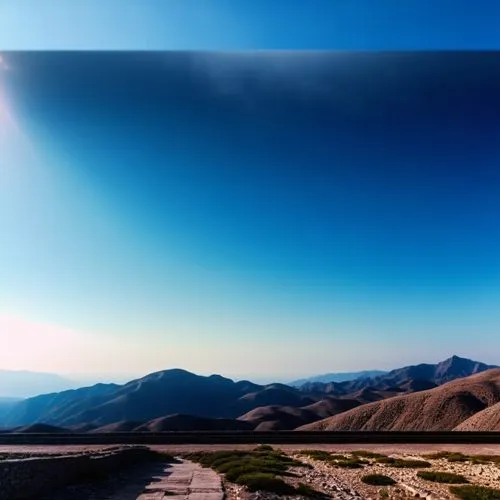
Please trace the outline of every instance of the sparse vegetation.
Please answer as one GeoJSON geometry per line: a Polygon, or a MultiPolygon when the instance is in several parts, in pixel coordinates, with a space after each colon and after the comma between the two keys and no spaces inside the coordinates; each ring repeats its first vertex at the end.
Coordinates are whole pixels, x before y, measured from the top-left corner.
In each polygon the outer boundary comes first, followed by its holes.
{"type": "Polygon", "coordinates": [[[356,450],[351,452],[354,456],[366,458],[379,459],[388,457],[387,456],[387,455],[375,452],[363,450],[356,450]]]}
{"type": "Polygon", "coordinates": [[[268,445],[262,444],[258,446],[252,451],[259,452],[263,452],[274,451],[273,447],[270,445],[268,445]]]}
{"type": "MultiPolygon", "coordinates": [[[[185,458],[197,462],[206,467],[210,467],[216,471],[225,475],[226,480],[245,486],[250,491],[263,490],[283,495],[292,494],[298,494],[296,489],[291,485],[285,482],[280,476],[296,476],[293,472],[288,470],[290,466],[302,467],[306,465],[271,447],[267,448],[259,447],[250,452],[240,451],[203,452],[188,454],[185,458]]],[[[313,491],[311,487],[308,497],[312,495],[313,491]]]]}
{"type": "Polygon", "coordinates": [[[424,455],[423,454],[423,458],[430,459],[446,459],[450,461],[468,461],[469,457],[460,452],[442,451],[430,454],[424,455]]]}
{"type": "Polygon", "coordinates": [[[307,497],[314,498],[323,498],[327,496],[323,493],[316,490],[309,485],[304,483],[299,483],[299,484],[296,489],[296,494],[307,497]]]}
{"type": "Polygon", "coordinates": [[[469,461],[475,464],[480,464],[495,463],[500,464],[500,455],[466,455],[460,452],[441,451],[439,452],[427,455],[424,455],[424,458],[431,459],[445,459],[451,462],[464,462],[469,461]]]}
{"type": "Polygon", "coordinates": [[[450,492],[455,495],[459,498],[463,500],[500,500],[500,489],[486,487],[482,486],[472,485],[465,485],[463,486],[454,486],[450,487],[450,492]]]}
{"type": "Polygon", "coordinates": [[[433,471],[419,471],[417,474],[418,477],[425,480],[434,482],[450,484],[463,484],[469,482],[464,476],[457,474],[447,472],[433,471]]]}
{"type": "Polygon", "coordinates": [[[319,450],[302,450],[298,453],[301,455],[307,456],[313,459],[319,460],[328,461],[332,458],[332,454],[330,452],[319,450]]]}
{"type": "Polygon", "coordinates": [[[481,463],[481,464],[494,462],[493,463],[500,465],[500,455],[471,455],[470,458],[473,463],[481,463]]]}
{"type": "Polygon", "coordinates": [[[264,473],[254,473],[252,474],[245,474],[239,477],[236,482],[247,487],[249,491],[255,492],[260,490],[275,493],[281,495],[287,495],[292,494],[296,491],[294,487],[284,482],[282,479],[278,478],[272,474],[264,473]]]}
{"type": "Polygon", "coordinates": [[[332,461],[331,463],[339,467],[346,468],[362,468],[364,464],[368,463],[367,462],[356,458],[349,458],[351,459],[347,459],[332,461]]]}
{"type": "Polygon", "coordinates": [[[388,476],[380,474],[370,474],[362,476],[361,481],[367,484],[372,485],[384,486],[388,486],[396,484],[396,481],[392,478],[388,476]]]}
{"type": "Polygon", "coordinates": [[[387,465],[392,467],[401,468],[425,468],[433,466],[430,462],[422,460],[406,459],[395,459],[394,461],[387,465]]]}

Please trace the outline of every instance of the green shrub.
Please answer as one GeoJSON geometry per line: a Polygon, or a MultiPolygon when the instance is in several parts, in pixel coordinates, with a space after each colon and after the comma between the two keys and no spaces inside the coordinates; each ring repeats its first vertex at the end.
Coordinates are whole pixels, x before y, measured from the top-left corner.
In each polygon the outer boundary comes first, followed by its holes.
{"type": "Polygon", "coordinates": [[[447,472],[431,471],[420,471],[416,474],[419,478],[434,482],[452,484],[459,484],[468,483],[468,480],[464,476],[457,474],[447,472]]]}
{"type": "Polygon", "coordinates": [[[255,473],[239,476],[237,483],[246,486],[248,490],[253,492],[258,491],[266,491],[282,495],[287,495],[295,493],[295,488],[276,477],[271,474],[259,473],[255,473]]]}
{"type": "Polygon", "coordinates": [[[467,459],[468,457],[462,453],[458,452],[448,451],[440,451],[435,453],[424,455],[423,454],[423,458],[430,459],[451,459],[456,461],[460,461],[464,458],[467,459]]]}
{"type": "Polygon", "coordinates": [[[362,450],[356,450],[351,452],[352,454],[353,455],[358,457],[369,458],[378,459],[387,457],[387,455],[370,451],[362,450]]]}
{"type": "Polygon", "coordinates": [[[384,486],[388,486],[396,484],[395,480],[388,476],[379,474],[371,474],[362,476],[361,481],[367,484],[372,485],[384,486]]]}
{"type": "Polygon", "coordinates": [[[329,460],[332,456],[330,452],[319,450],[303,450],[299,452],[301,453],[299,454],[304,455],[317,460],[329,460]]]}
{"type": "Polygon", "coordinates": [[[203,452],[188,454],[186,458],[197,462],[206,467],[210,467],[219,473],[224,474],[228,481],[246,485],[246,481],[250,476],[253,478],[257,477],[262,478],[272,477],[278,481],[283,482],[278,476],[295,476],[298,475],[288,470],[292,466],[305,466],[302,463],[286,455],[282,452],[266,448],[258,447],[258,449],[251,451],[231,451],[203,452]]]}
{"type": "Polygon", "coordinates": [[[475,463],[488,463],[492,462],[498,464],[500,464],[500,455],[473,455],[470,457],[474,464],[475,463]]]}
{"type": "Polygon", "coordinates": [[[296,488],[295,493],[302,496],[316,498],[322,498],[326,496],[325,494],[316,490],[309,485],[303,483],[299,483],[298,487],[296,488]]]}
{"type": "Polygon", "coordinates": [[[500,490],[498,489],[481,486],[471,485],[466,485],[464,486],[454,486],[450,487],[450,492],[458,497],[463,500],[500,500],[500,490]]]}
{"type": "Polygon", "coordinates": [[[263,444],[258,446],[252,450],[256,452],[267,451],[274,451],[274,449],[271,445],[267,445],[263,444]]]}
{"type": "Polygon", "coordinates": [[[389,464],[391,467],[402,468],[425,468],[430,467],[433,465],[429,462],[421,460],[405,459],[396,459],[393,463],[389,464]]]}
{"type": "Polygon", "coordinates": [[[381,488],[379,492],[380,498],[385,499],[389,497],[389,493],[387,489],[385,488],[381,488]]]}
{"type": "Polygon", "coordinates": [[[211,467],[215,469],[219,472],[223,472],[234,465],[232,464],[239,464],[243,461],[249,460],[244,457],[233,456],[229,456],[224,458],[219,458],[214,460],[210,463],[211,467]]]}
{"type": "Polygon", "coordinates": [[[387,464],[391,464],[395,463],[397,459],[396,459],[392,457],[384,456],[385,457],[376,458],[375,461],[377,463],[387,464]]]}
{"type": "Polygon", "coordinates": [[[250,463],[243,463],[240,465],[232,468],[227,471],[225,475],[226,479],[232,482],[237,482],[237,480],[240,476],[248,474],[261,473],[270,474],[274,476],[290,476],[295,475],[289,472],[284,471],[270,467],[257,466],[250,463]]]}
{"type": "Polygon", "coordinates": [[[352,468],[350,469],[358,468],[362,468],[364,462],[358,459],[348,459],[344,460],[338,460],[334,462],[332,462],[333,464],[343,468],[352,468]]]}

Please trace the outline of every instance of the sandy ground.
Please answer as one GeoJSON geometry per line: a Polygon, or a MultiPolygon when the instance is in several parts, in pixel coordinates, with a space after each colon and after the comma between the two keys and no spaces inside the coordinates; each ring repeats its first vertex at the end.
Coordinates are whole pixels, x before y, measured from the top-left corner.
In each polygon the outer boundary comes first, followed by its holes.
{"type": "MultiPolygon", "coordinates": [[[[297,470],[295,471],[304,474],[303,480],[318,490],[328,493],[334,498],[349,498],[345,493],[342,497],[334,492],[338,491],[349,492],[354,499],[357,495],[364,499],[379,497],[381,487],[367,485],[361,481],[361,477],[366,474],[381,474],[389,476],[398,482],[395,486],[385,488],[392,498],[404,498],[408,496],[419,496],[423,498],[446,499],[455,499],[456,497],[449,492],[449,485],[428,481],[418,478],[417,473],[419,469],[402,469],[383,464],[378,464],[371,461],[371,465],[365,466],[361,469],[349,469],[335,467],[320,461],[314,460],[298,455],[293,456],[298,459],[314,466],[314,472],[297,470]]],[[[462,475],[473,484],[496,488],[500,488],[500,469],[494,464],[483,464],[479,465],[457,462],[451,463],[444,459],[433,460],[431,468],[420,469],[454,473],[462,475]]],[[[393,456],[400,458],[423,459],[419,454],[394,453],[393,456]]]]}
{"type": "MultiPolygon", "coordinates": [[[[396,453],[406,453],[425,454],[444,450],[461,452],[465,454],[491,454],[500,455],[500,444],[484,445],[473,444],[469,445],[457,444],[368,444],[301,444],[297,445],[273,445],[274,448],[281,449],[288,453],[305,449],[313,449],[331,451],[368,450],[387,454],[396,453]]],[[[50,454],[73,453],[85,451],[97,451],[117,447],[108,445],[0,445],[0,453],[45,453],[50,454]]],[[[251,450],[259,443],[243,445],[220,444],[214,445],[151,445],[151,449],[162,451],[174,454],[177,452],[181,453],[197,451],[240,450],[251,450]]]]}
{"type": "MultiPolygon", "coordinates": [[[[360,480],[363,475],[369,473],[381,473],[390,476],[397,481],[398,485],[390,488],[390,499],[395,499],[413,497],[417,494],[423,498],[448,500],[453,498],[447,485],[425,481],[416,476],[417,469],[399,469],[383,464],[374,463],[361,469],[347,469],[334,467],[323,462],[296,455],[299,450],[306,449],[323,450],[340,453],[363,449],[403,458],[419,458],[425,454],[446,450],[471,454],[500,455],[500,445],[419,445],[415,444],[407,445],[398,444],[392,445],[353,445],[309,444],[307,445],[275,445],[274,447],[314,466],[314,470],[301,468],[295,470],[301,477],[296,479],[328,494],[332,500],[354,500],[379,498],[380,487],[366,485],[360,480]]],[[[49,500],[86,500],[133,499],[140,498],[145,500],[164,498],[162,490],[171,489],[170,466],[157,471],[157,465],[146,466],[124,473],[119,473],[105,484],[84,485],[64,490],[57,495],[51,496],[49,500]],[[148,494],[143,493],[149,489],[148,494]]],[[[441,459],[432,461],[432,470],[452,472],[463,475],[473,484],[500,488],[500,467],[493,464],[475,464],[457,462],[453,463],[441,459]]],[[[7,454],[23,453],[50,454],[72,453],[85,451],[90,452],[112,448],[112,446],[59,446],[42,446],[10,445],[0,447],[0,453],[7,454]]],[[[164,445],[150,446],[156,450],[167,452],[174,455],[193,451],[240,450],[253,449],[256,444],[248,445],[164,445]]],[[[239,486],[226,484],[227,500],[274,500],[275,496],[262,494],[245,494],[239,486]]],[[[201,500],[205,498],[212,500],[220,500],[221,494],[215,491],[206,496],[203,490],[199,496],[194,495],[192,500],[201,500]]],[[[184,474],[180,471],[181,479],[189,474],[184,474]]]]}

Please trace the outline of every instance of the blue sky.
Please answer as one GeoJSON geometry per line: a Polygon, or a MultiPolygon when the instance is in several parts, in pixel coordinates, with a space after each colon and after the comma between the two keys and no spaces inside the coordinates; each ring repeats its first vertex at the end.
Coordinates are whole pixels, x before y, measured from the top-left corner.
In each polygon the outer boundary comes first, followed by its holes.
{"type": "Polygon", "coordinates": [[[0,367],[106,377],[141,374],[175,366],[198,372],[286,380],[317,372],[393,367],[421,361],[437,361],[454,353],[497,364],[500,290],[499,177],[500,60],[497,53],[372,53],[380,49],[494,48],[500,45],[495,26],[499,3],[442,1],[336,2],[316,0],[312,9],[297,1],[126,1],[114,2],[43,0],[32,10],[28,0],[5,1],[0,4],[0,340],[10,348],[0,353],[0,367]],[[98,53],[42,52],[56,49],[216,49],[223,52],[146,52],[98,53]],[[357,52],[236,52],[270,48],[363,50],[357,52]]]}
{"type": "Polygon", "coordinates": [[[153,49],[180,50],[327,49],[375,50],[380,49],[491,49],[500,47],[500,36],[497,28],[500,17],[500,4],[496,0],[334,0],[68,0],[1,0],[0,5],[0,45],[3,49],[36,50],[72,49],[149,50],[153,49]]]}
{"type": "Polygon", "coordinates": [[[253,54],[163,53],[61,53],[7,53],[3,54],[0,221],[0,298],[5,328],[16,330],[19,351],[11,350],[3,361],[11,367],[66,371],[145,372],[177,365],[204,373],[290,376],[319,371],[391,367],[402,363],[438,359],[456,352],[492,362],[498,346],[500,283],[499,190],[500,57],[494,53],[257,53],[253,54]],[[70,344],[82,345],[68,357],[70,344]]]}

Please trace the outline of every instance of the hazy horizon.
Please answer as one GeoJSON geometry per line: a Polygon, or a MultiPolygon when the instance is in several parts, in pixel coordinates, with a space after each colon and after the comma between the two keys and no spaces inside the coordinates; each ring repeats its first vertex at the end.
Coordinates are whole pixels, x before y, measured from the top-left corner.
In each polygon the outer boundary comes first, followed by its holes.
{"type": "Polygon", "coordinates": [[[247,374],[245,378],[274,378],[286,381],[314,374],[392,368],[423,362],[437,362],[455,353],[490,364],[498,363],[500,315],[500,179],[498,138],[500,133],[500,52],[366,53],[347,52],[245,53],[161,52],[2,52],[0,61],[0,228],[0,270],[0,338],[9,348],[0,352],[0,368],[65,373],[98,374],[148,373],[178,366],[199,374],[247,374]]]}
{"type": "MultiPolygon", "coordinates": [[[[54,375],[62,378],[71,383],[68,387],[73,388],[102,383],[109,383],[124,384],[143,377],[154,372],[122,373],[86,373],[70,372],[66,373],[46,372],[39,372],[27,370],[8,370],[0,369],[0,375],[5,372],[10,373],[25,373],[29,375],[54,375]]],[[[267,374],[258,372],[246,374],[236,373],[230,374],[218,371],[212,372],[191,372],[196,375],[203,376],[219,375],[237,381],[248,380],[252,382],[261,384],[280,383],[288,384],[300,379],[306,379],[310,377],[322,376],[332,374],[348,374],[366,371],[380,370],[377,368],[365,368],[367,367],[349,371],[337,371],[333,369],[327,372],[315,372],[315,371],[299,374],[294,377],[284,377],[280,375],[267,374]]],[[[436,364],[457,355],[451,354],[445,359],[420,360],[417,364],[436,364]]],[[[382,372],[389,372],[394,369],[403,368],[403,365],[398,366],[386,367],[382,372]]],[[[164,370],[172,370],[179,369],[186,370],[181,366],[172,366],[170,367],[165,367],[164,370]]],[[[2,395],[2,388],[0,383],[0,398],[2,395]]],[[[15,388],[12,388],[12,392],[15,393],[15,388]]],[[[472,360],[475,361],[482,362],[482,360],[472,360]]],[[[464,359],[465,356],[458,356],[464,359]]]]}

